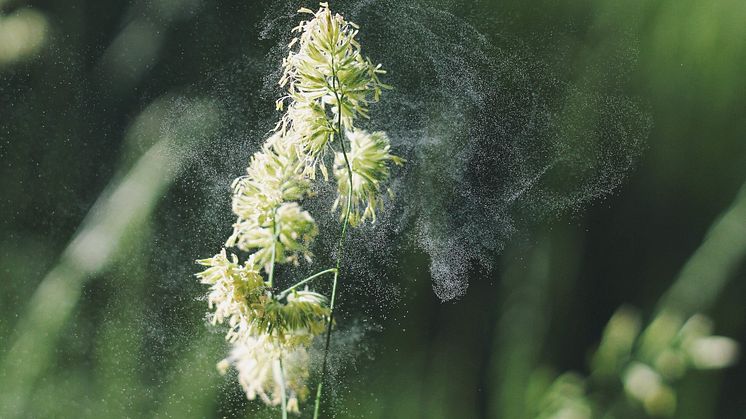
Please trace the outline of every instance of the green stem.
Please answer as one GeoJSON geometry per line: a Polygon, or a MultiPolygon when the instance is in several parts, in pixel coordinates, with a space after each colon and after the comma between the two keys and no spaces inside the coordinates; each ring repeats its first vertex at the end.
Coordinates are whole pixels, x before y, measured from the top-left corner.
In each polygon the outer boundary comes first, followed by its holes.
{"type": "Polygon", "coordinates": [[[277,231],[275,217],[276,219],[276,207],[273,212],[272,218],[273,240],[271,252],[270,270],[268,276],[268,287],[272,288],[273,284],[274,272],[275,261],[276,255],[276,248],[277,244],[278,236],[279,235],[277,231]]]}
{"type": "Polygon", "coordinates": [[[290,287],[283,291],[278,295],[278,299],[284,298],[287,294],[300,286],[313,280],[318,277],[328,273],[336,272],[338,268],[330,268],[319,272],[312,275],[302,280],[290,287]]]}
{"type": "MultiPolygon", "coordinates": [[[[274,208],[272,216],[273,242],[272,243],[270,267],[268,275],[268,287],[271,288],[273,287],[274,274],[277,240],[276,217],[276,208],[274,208]]],[[[281,397],[281,403],[282,419],[287,419],[287,404],[285,390],[284,373],[282,367],[282,362],[280,358],[278,361],[278,365],[280,377],[281,397]]]]}
{"type": "Polygon", "coordinates": [[[285,379],[284,372],[282,364],[282,357],[278,361],[280,377],[281,402],[282,414],[282,419],[287,419],[287,399],[285,383],[285,379]]]}
{"type": "Polygon", "coordinates": [[[337,90],[338,82],[334,61],[332,56],[332,63],[333,89],[337,104],[338,117],[337,120],[337,133],[340,141],[340,145],[347,170],[349,183],[347,206],[344,215],[343,225],[337,248],[337,256],[329,307],[330,307],[330,312],[327,326],[323,360],[320,380],[317,387],[314,409],[314,419],[318,419],[324,378],[325,378],[327,370],[333,320],[335,311],[335,302],[339,273],[346,234],[349,221],[352,203],[352,192],[353,174],[351,164],[347,155],[343,137],[342,124],[342,97],[337,90]]]}

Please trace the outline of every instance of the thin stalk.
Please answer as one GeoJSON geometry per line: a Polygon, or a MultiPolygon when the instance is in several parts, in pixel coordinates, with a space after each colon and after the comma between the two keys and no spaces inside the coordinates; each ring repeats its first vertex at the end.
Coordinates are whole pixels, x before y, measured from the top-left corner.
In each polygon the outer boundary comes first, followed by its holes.
{"type": "Polygon", "coordinates": [[[276,254],[276,249],[278,237],[278,234],[276,226],[276,208],[273,212],[272,221],[273,234],[274,236],[271,254],[270,268],[268,276],[268,283],[269,289],[273,287],[274,270],[276,254]]]}
{"type": "Polygon", "coordinates": [[[338,268],[330,268],[319,272],[312,275],[302,280],[290,287],[283,291],[278,295],[278,299],[282,299],[290,292],[304,284],[308,283],[318,277],[328,273],[336,272],[338,268]]]}
{"type": "MultiPolygon", "coordinates": [[[[268,284],[269,288],[273,288],[274,270],[275,266],[276,250],[278,235],[276,220],[276,209],[275,209],[272,216],[273,242],[271,253],[270,267],[268,275],[268,284]]],[[[277,362],[278,373],[280,377],[281,401],[281,415],[282,419],[287,419],[287,399],[286,394],[284,373],[282,365],[282,359],[280,358],[277,362]]]]}
{"type": "Polygon", "coordinates": [[[322,366],[321,377],[317,387],[314,410],[314,419],[318,419],[324,378],[325,378],[328,364],[328,358],[335,307],[336,293],[343,249],[352,205],[352,198],[353,174],[351,165],[346,152],[342,128],[342,97],[337,90],[338,82],[333,56],[332,58],[332,87],[337,103],[338,112],[337,125],[337,132],[348,175],[349,185],[347,204],[344,216],[343,225],[337,247],[337,256],[329,307],[330,311],[326,333],[326,336],[322,366]]]}
{"type": "Polygon", "coordinates": [[[282,364],[282,357],[278,360],[280,379],[281,397],[282,419],[287,419],[287,400],[285,382],[284,370],[282,364]]]}

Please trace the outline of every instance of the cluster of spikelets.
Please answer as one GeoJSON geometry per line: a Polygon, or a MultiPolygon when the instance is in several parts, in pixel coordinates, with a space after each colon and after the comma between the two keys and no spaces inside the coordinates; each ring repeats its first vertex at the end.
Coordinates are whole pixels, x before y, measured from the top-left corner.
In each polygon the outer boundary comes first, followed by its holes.
{"type": "Polygon", "coordinates": [[[710,320],[699,314],[687,318],[669,311],[661,312],[642,332],[640,316],[636,311],[625,307],[616,312],[606,327],[602,341],[593,357],[591,365],[591,376],[587,379],[572,373],[563,374],[550,387],[539,406],[538,419],[589,419],[602,416],[600,409],[588,395],[589,386],[595,387],[593,391],[601,391],[600,387],[621,388],[630,402],[639,407],[652,417],[672,416],[675,412],[677,403],[674,385],[690,369],[719,369],[733,364],[738,356],[738,344],[730,338],[712,335],[713,324],[710,320]]]}
{"type": "Polygon", "coordinates": [[[234,345],[229,357],[218,363],[219,370],[224,373],[232,365],[237,371],[239,380],[249,399],[259,398],[269,405],[277,405],[287,396],[287,411],[298,412],[298,403],[309,394],[306,383],[309,373],[308,350],[314,337],[324,332],[330,320],[330,310],[323,295],[293,285],[281,292],[276,291],[274,277],[275,264],[311,261],[310,245],[319,232],[314,218],[299,205],[309,195],[318,170],[328,182],[328,164],[332,162],[339,193],[333,211],[339,210],[341,219],[354,225],[374,219],[381,204],[382,184],[389,176],[389,162],[400,164],[402,160],[389,153],[389,141],[384,132],[369,133],[355,127],[356,118],[367,118],[369,102],[377,101],[384,86],[377,76],[384,72],[361,55],[360,46],[356,40],[357,26],[330,11],[326,2],[315,12],[304,8],[299,11],[312,16],[292,30],[298,34],[289,45],[290,52],[283,62],[283,74],[280,84],[287,88],[287,95],[278,100],[277,109],[286,111],[261,150],[252,156],[246,174],[234,181],[232,208],[238,219],[225,246],[251,253],[244,262],[224,249],[214,257],[197,261],[207,269],[197,275],[202,283],[210,286],[208,297],[212,324],[228,324],[226,339],[234,345]]]}

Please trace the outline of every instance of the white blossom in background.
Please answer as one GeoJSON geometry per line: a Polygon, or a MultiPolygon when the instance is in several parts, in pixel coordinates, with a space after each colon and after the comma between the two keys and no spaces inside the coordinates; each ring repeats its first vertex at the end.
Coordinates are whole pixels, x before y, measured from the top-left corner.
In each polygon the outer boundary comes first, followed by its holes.
{"type": "Polygon", "coordinates": [[[641,318],[639,312],[629,307],[621,307],[611,318],[604,331],[603,338],[592,358],[590,380],[567,374],[561,375],[543,396],[537,418],[584,417],[580,415],[565,416],[569,406],[585,405],[589,407],[588,417],[604,417],[598,398],[593,398],[594,393],[599,395],[604,387],[611,388],[616,392],[620,383],[627,400],[639,407],[650,417],[671,417],[677,412],[677,396],[674,385],[691,369],[717,369],[729,366],[737,361],[739,350],[738,343],[730,338],[713,335],[713,322],[702,314],[694,314],[688,318],[674,311],[661,310],[645,329],[641,330],[641,318]],[[581,388],[585,385],[596,386],[589,391],[581,388]]]}
{"type": "Polygon", "coordinates": [[[622,378],[625,392],[631,397],[640,402],[648,413],[655,416],[670,416],[675,411],[676,405],[676,395],[672,388],[666,384],[659,373],[645,364],[637,362],[632,362],[627,368],[622,378]]]}
{"type": "Polygon", "coordinates": [[[673,385],[691,369],[715,369],[727,367],[736,361],[738,353],[738,344],[732,339],[713,335],[713,322],[702,314],[695,314],[687,318],[678,313],[665,310],[658,314],[638,339],[638,348],[634,356],[635,360],[629,363],[622,376],[625,392],[633,399],[639,401],[647,413],[653,416],[671,416],[676,412],[677,400],[673,385]]]}
{"type": "Polygon", "coordinates": [[[701,369],[715,369],[724,368],[732,365],[737,361],[739,353],[739,345],[735,340],[725,337],[712,335],[714,327],[711,320],[701,315],[694,315],[682,326],[680,334],[680,346],[683,353],[694,368],[701,369]]]}

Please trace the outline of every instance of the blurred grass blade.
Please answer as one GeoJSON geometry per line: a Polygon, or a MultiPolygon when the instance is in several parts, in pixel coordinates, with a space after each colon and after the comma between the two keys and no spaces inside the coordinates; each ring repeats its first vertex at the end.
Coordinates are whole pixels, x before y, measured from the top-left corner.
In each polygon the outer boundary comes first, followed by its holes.
{"type": "Polygon", "coordinates": [[[126,233],[147,221],[164,192],[183,168],[186,153],[174,153],[177,143],[180,150],[195,143],[186,140],[205,138],[215,126],[217,111],[211,102],[196,102],[181,108],[173,129],[149,133],[160,138],[133,166],[131,170],[118,181],[114,180],[97,200],[71,242],[62,254],[58,263],[44,278],[30,299],[25,315],[17,324],[15,338],[0,365],[0,418],[21,416],[36,381],[45,371],[51,360],[58,337],[77,303],[86,280],[105,269],[115,256],[126,233]]]}
{"type": "Polygon", "coordinates": [[[539,245],[525,257],[514,257],[502,277],[505,296],[502,304],[503,308],[497,328],[495,347],[500,349],[493,355],[492,376],[495,397],[490,400],[491,417],[526,418],[525,403],[526,390],[531,373],[534,369],[539,357],[547,327],[549,291],[551,254],[550,242],[546,238],[539,241],[539,245]]]}
{"type": "Polygon", "coordinates": [[[205,333],[200,333],[185,350],[183,356],[176,357],[177,361],[169,373],[163,398],[154,417],[161,418],[189,418],[208,417],[214,412],[218,397],[218,384],[220,377],[217,371],[215,355],[224,347],[225,341],[218,335],[209,335],[205,333]]]}
{"type": "Polygon", "coordinates": [[[746,184],[744,184],[733,203],[715,222],[710,228],[704,241],[686,263],[675,282],[664,295],[659,305],[659,310],[668,309],[687,315],[692,315],[698,312],[703,312],[710,308],[720,293],[742,263],[746,254],[746,184]]]}

